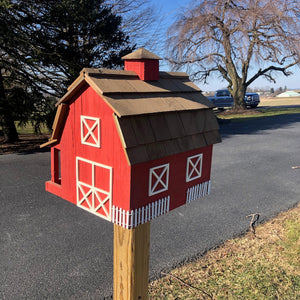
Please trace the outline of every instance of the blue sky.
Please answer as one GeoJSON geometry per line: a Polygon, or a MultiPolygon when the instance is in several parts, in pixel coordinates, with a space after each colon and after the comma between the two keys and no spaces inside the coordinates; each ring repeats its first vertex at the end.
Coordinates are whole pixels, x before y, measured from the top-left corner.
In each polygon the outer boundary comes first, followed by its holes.
{"type": "MultiPolygon", "coordinates": [[[[293,70],[294,74],[288,77],[285,76],[280,73],[277,73],[276,84],[269,82],[262,78],[257,79],[251,86],[253,88],[272,88],[276,89],[280,87],[284,88],[285,86],[289,89],[300,89],[300,68],[296,66],[293,70]]],[[[179,9],[189,4],[191,0],[151,0],[156,7],[158,8],[163,19],[165,24],[161,26],[163,31],[175,20],[176,14],[181,10],[179,9]]],[[[197,82],[197,85],[204,91],[213,91],[217,89],[226,87],[226,82],[219,79],[211,79],[208,84],[204,85],[202,82],[197,82]]],[[[161,67],[165,70],[168,70],[168,66],[163,62],[161,67]]],[[[162,56],[163,56],[163,52],[161,53],[155,53],[162,56]]]]}

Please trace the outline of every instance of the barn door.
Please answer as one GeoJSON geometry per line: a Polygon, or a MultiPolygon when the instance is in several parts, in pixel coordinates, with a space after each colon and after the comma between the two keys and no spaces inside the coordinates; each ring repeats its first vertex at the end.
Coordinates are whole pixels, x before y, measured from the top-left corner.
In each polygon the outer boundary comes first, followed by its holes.
{"type": "Polygon", "coordinates": [[[108,166],[85,159],[84,158],[76,157],[76,177],[77,199],[77,205],[82,208],[103,218],[110,221],[111,219],[112,195],[112,167],[108,166]]]}

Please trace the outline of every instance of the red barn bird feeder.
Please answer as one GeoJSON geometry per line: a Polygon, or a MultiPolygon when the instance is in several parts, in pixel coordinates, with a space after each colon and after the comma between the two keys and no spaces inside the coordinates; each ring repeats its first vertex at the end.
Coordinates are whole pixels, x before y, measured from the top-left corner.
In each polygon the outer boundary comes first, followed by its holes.
{"type": "Polygon", "coordinates": [[[210,175],[213,144],[220,142],[218,123],[211,109],[212,105],[202,94],[200,89],[188,79],[187,74],[179,72],[159,72],[159,57],[142,48],[124,57],[125,70],[83,69],[78,77],[58,103],[52,136],[43,146],[51,146],[51,180],[46,182],[46,190],[73,203],[82,208],[100,217],[126,228],[134,228],[184,204],[198,199],[210,192],[210,175]]]}

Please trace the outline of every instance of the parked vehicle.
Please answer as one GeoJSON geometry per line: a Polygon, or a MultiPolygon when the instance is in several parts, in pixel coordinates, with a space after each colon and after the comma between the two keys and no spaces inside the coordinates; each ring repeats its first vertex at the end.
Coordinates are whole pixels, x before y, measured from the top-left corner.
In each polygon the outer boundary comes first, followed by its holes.
{"type": "MultiPolygon", "coordinates": [[[[207,98],[218,108],[232,107],[234,103],[233,97],[231,95],[228,89],[220,89],[222,90],[218,90],[215,92],[215,96],[207,98]]],[[[257,107],[260,102],[259,94],[255,93],[246,93],[244,100],[246,104],[246,106],[253,108],[257,107]]]]}
{"type": "Polygon", "coordinates": [[[246,106],[250,106],[252,108],[256,108],[260,102],[260,99],[259,94],[255,93],[246,93],[245,98],[246,106]]]}
{"type": "Polygon", "coordinates": [[[227,89],[221,89],[223,90],[218,90],[215,92],[215,96],[211,97],[208,97],[208,98],[215,106],[215,107],[219,108],[232,107],[234,103],[233,98],[230,93],[227,89]]]}

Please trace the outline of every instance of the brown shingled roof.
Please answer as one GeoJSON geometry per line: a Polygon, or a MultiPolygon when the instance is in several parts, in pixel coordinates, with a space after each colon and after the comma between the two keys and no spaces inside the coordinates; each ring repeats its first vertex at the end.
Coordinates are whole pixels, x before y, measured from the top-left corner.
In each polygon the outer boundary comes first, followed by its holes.
{"type": "Polygon", "coordinates": [[[56,117],[57,125],[54,124],[52,136],[48,142],[41,146],[49,146],[59,142],[63,120],[66,116],[67,109],[60,107],[67,105],[74,95],[86,84],[90,85],[111,108],[114,112],[114,118],[129,165],[157,159],[170,155],[199,148],[221,142],[218,124],[211,110],[213,106],[209,100],[203,96],[200,89],[190,81],[186,73],[168,72],[160,72],[160,79],[155,82],[140,81],[135,72],[122,70],[88,69],[83,69],[78,78],[69,88],[67,92],[58,103],[58,108],[56,117]]]}
{"type": "Polygon", "coordinates": [[[139,59],[146,60],[151,59],[158,60],[162,60],[162,58],[143,48],[139,48],[139,49],[129,54],[122,57],[123,60],[132,60],[139,59]]]}
{"type": "Polygon", "coordinates": [[[220,142],[219,127],[216,118],[211,110],[205,109],[206,110],[186,111],[177,111],[173,112],[134,116],[118,117],[114,115],[115,122],[119,132],[124,150],[129,164],[132,165],[153,160],[199,148],[214,144],[220,142]]]}
{"type": "Polygon", "coordinates": [[[68,102],[72,95],[76,93],[84,83],[89,84],[114,111],[119,117],[127,115],[136,115],[171,111],[192,110],[212,108],[213,104],[208,99],[202,95],[201,91],[194,83],[190,81],[186,73],[166,72],[160,72],[160,80],[155,82],[149,82],[140,80],[134,71],[95,69],[83,69],[79,77],[64,96],[61,99],[57,104],[68,102]]]}

